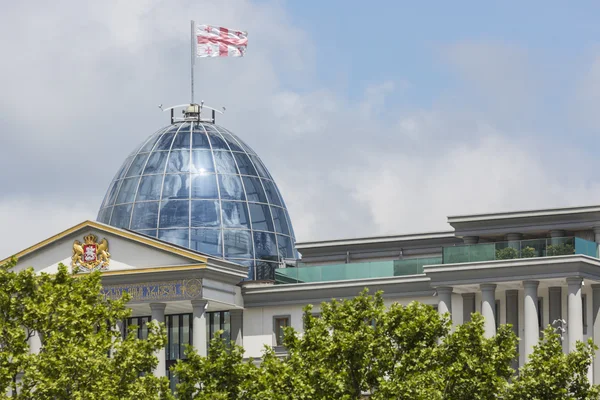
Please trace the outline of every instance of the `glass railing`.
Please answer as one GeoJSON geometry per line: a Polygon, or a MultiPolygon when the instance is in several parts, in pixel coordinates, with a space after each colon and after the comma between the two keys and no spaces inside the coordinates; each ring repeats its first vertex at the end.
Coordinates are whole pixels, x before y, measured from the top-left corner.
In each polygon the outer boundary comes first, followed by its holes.
{"type": "Polygon", "coordinates": [[[349,280],[422,274],[424,265],[442,264],[442,257],[429,257],[427,258],[418,258],[399,260],[379,261],[355,263],[333,264],[310,266],[299,263],[298,267],[279,268],[275,270],[275,280],[277,284],[302,283],[333,281],[349,280]]]}
{"type": "Polygon", "coordinates": [[[525,258],[545,257],[565,255],[580,254],[597,257],[597,243],[575,237],[564,237],[562,238],[537,239],[514,241],[487,243],[447,247],[443,248],[443,263],[447,264],[510,259],[525,258]]]}

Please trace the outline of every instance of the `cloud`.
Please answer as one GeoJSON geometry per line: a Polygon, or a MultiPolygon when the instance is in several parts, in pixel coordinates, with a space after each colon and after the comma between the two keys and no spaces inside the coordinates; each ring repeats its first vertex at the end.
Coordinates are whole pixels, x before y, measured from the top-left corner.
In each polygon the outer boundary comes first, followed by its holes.
{"type": "Polygon", "coordinates": [[[0,201],[0,219],[2,223],[3,235],[0,241],[0,260],[48,238],[85,220],[94,220],[96,215],[95,207],[82,200],[66,202],[64,198],[53,198],[40,196],[36,197],[23,196],[18,199],[4,199],[0,201]]]}
{"type": "Polygon", "coordinates": [[[0,65],[0,149],[0,185],[6,189],[0,204],[0,222],[11,231],[0,246],[0,255],[15,252],[95,214],[112,177],[126,156],[150,134],[169,122],[156,105],[181,104],[189,99],[189,16],[203,17],[199,21],[248,30],[250,41],[247,58],[199,60],[196,69],[196,97],[214,106],[227,106],[228,111],[218,122],[236,133],[258,152],[276,179],[288,205],[299,241],[445,229],[445,217],[450,214],[593,203],[600,192],[592,171],[583,169],[577,174],[565,174],[564,166],[574,162],[585,166],[586,158],[576,149],[561,155],[560,163],[544,154],[551,154],[551,144],[536,142],[534,134],[506,126],[502,117],[514,111],[537,107],[537,80],[532,78],[530,61],[524,51],[507,46],[487,43],[458,43],[442,51],[448,69],[459,72],[462,81],[453,94],[462,100],[451,104],[433,101],[431,107],[405,108],[390,103],[387,98],[408,87],[418,90],[411,82],[373,81],[356,100],[319,82],[313,77],[318,65],[318,47],[305,32],[293,25],[280,2],[223,1],[177,2],[115,0],[86,4],[70,1],[49,4],[11,3],[0,16],[0,47],[13,57],[0,65]],[[480,97],[488,103],[486,108],[477,107],[480,97]]]}
{"type": "Polygon", "coordinates": [[[443,58],[458,74],[461,79],[459,90],[465,91],[470,101],[470,107],[484,108],[488,117],[496,116],[498,121],[520,119],[526,118],[532,113],[537,111],[541,93],[544,89],[539,68],[535,68],[530,58],[532,53],[514,44],[496,41],[483,41],[468,40],[459,42],[446,47],[442,50],[443,58]]]}

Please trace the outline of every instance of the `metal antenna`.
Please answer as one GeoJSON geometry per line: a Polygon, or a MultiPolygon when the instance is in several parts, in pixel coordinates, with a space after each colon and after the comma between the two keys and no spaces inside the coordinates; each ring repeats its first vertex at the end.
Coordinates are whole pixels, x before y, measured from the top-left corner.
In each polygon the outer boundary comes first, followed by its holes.
{"type": "Polygon", "coordinates": [[[192,19],[191,22],[191,37],[190,35],[191,43],[191,76],[190,74],[191,80],[191,104],[194,104],[194,67],[196,54],[195,35],[196,34],[195,30],[195,23],[192,19]]]}

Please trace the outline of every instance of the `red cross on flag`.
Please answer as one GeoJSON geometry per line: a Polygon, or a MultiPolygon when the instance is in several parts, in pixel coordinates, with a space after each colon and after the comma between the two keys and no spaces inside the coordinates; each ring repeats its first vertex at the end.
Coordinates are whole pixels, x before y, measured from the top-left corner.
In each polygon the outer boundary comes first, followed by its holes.
{"type": "Polygon", "coordinates": [[[244,56],[247,46],[247,32],[220,27],[205,25],[196,25],[195,33],[196,39],[196,57],[239,57],[244,56]]]}

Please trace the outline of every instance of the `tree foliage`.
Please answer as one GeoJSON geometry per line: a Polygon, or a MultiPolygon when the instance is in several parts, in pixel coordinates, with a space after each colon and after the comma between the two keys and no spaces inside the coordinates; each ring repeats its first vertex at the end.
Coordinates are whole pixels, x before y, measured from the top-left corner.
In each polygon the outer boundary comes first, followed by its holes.
{"type": "Polygon", "coordinates": [[[297,332],[292,328],[286,328],[284,340],[288,355],[279,359],[268,346],[259,364],[243,358],[243,349],[232,344],[228,346],[219,338],[212,339],[208,357],[200,357],[190,352],[188,361],[177,364],[176,372],[181,382],[177,388],[181,399],[227,399],[352,400],[370,396],[372,400],[387,399],[457,400],[486,399],[522,400],[529,399],[598,399],[598,387],[588,384],[587,373],[595,348],[592,343],[579,343],[577,351],[563,355],[560,337],[549,328],[531,356],[531,361],[521,368],[518,377],[510,365],[516,354],[517,339],[509,325],[499,327],[496,336],[484,338],[484,321],[481,315],[473,313],[471,321],[452,329],[448,316],[440,316],[432,307],[416,302],[405,305],[396,304],[386,307],[381,292],[371,296],[364,290],[357,298],[322,303],[320,316],[313,315],[311,305],[304,308],[304,333],[297,332]]]}
{"type": "Polygon", "coordinates": [[[115,326],[130,315],[130,310],[126,307],[127,297],[117,300],[105,299],[101,294],[101,276],[99,272],[78,276],[73,276],[63,264],[59,266],[57,273],[36,275],[32,269],[15,272],[16,259],[0,266],[0,398],[29,399],[166,399],[171,397],[166,378],[160,379],[153,376],[152,371],[157,364],[154,352],[165,345],[166,337],[163,326],[152,325],[149,329],[148,340],[139,340],[133,333],[124,338],[115,326]],[[35,334],[42,343],[38,353],[30,353],[28,341],[35,334]]]}
{"type": "MultiPolygon", "coordinates": [[[[173,370],[179,380],[175,397],[184,400],[280,399],[285,400],[354,400],[369,396],[374,400],[386,399],[449,400],[486,399],[524,400],[528,399],[600,399],[600,387],[589,384],[588,373],[596,347],[591,341],[577,344],[577,350],[564,355],[560,336],[549,327],[525,365],[516,375],[510,364],[516,355],[517,339],[509,325],[499,327],[494,338],[484,338],[484,319],[475,313],[468,323],[452,328],[448,315],[441,316],[432,307],[416,302],[386,306],[381,293],[370,296],[366,290],[355,298],[322,303],[319,316],[313,315],[311,305],[304,308],[304,333],[285,327],[284,343],[288,353],[281,358],[268,346],[259,362],[244,359],[243,349],[216,336],[212,340],[206,357],[199,356],[190,346],[186,352],[187,359],[177,363],[173,370]]],[[[59,266],[57,273],[36,275],[31,268],[16,272],[13,261],[0,266],[0,399],[173,399],[167,378],[155,378],[151,372],[158,365],[154,352],[165,347],[166,341],[164,326],[150,325],[147,341],[138,339],[134,332],[123,338],[116,325],[130,316],[126,295],[120,300],[105,299],[101,294],[101,276],[99,272],[73,276],[63,264],[59,266]],[[35,334],[41,340],[41,347],[38,353],[29,352],[29,342],[35,334]]]]}

